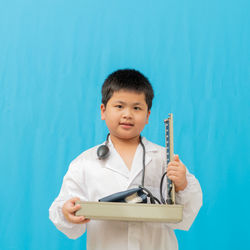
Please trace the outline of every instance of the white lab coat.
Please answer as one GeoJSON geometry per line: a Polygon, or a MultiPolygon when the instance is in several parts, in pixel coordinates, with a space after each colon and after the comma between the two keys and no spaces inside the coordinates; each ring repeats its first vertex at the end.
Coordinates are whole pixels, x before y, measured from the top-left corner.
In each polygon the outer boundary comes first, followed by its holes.
{"type": "MultiPolygon", "coordinates": [[[[84,152],[72,161],[64,178],[60,193],[51,206],[49,210],[50,218],[57,228],[70,238],[75,239],[81,236],[85,231],[87,226],[87,250],[135,250],[140,249],[147,250],[160,249],[174,250],[178,249],[176,237],[173,229],[177,229],[188,230],[193,222],[202,204],[202,192],[199,183],[196,178],[187,171],[187,178],[188,184],[185,190],[176,193],[176,203],[184,205],[183,221],[177,224],[163,223],[104,221],[91,220],[88,224],[73,224],[66,221],[62,213],[62,206],[69,198],[78,197],[83,201],[98,201],[98,199],[117,192],[136,187],[141,184],[142,172],[142,157],[143,153],[142,146],[139,144],[136,151],[130,172],[122,159],[113,146],[110,140],[108,144],[110,150],[110,154],[108,158],[104,160],[99,160],[96,153],[98,146],[90,149],[84,152]]],[[[165,155],[165,148],[150,142],[143,138],[143,142],[146,150],[146,156],[145,187],[149,189],[158,199],[159,197],[159,189],[161,177],[166,168],[165,155]]]]}

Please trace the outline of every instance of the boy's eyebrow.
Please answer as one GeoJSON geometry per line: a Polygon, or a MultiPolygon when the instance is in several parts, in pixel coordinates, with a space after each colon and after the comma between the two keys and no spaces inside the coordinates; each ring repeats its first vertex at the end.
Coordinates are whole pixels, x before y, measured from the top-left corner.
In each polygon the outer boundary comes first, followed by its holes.
{"type": "Polygon", "coordinates": [[[138,102],[134,103],[132,104],[134,105],[142,105],[142,103],[138,102]]]}
{"type": "MultiPolygon", "coordinates": [[[[116,103],[125,104],[127,103],[119,100],[117,101],[114,102],[116,103]]],[[[134,103],[132,104],[134,105],[144,105],[142,103],[138,102],[134,103]]]]}

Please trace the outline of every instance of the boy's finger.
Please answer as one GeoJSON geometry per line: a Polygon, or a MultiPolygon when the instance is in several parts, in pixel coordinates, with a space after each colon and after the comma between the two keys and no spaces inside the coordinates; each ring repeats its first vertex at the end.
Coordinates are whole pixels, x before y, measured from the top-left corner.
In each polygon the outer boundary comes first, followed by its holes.
{"type": "Polygon", "coordinates": [[[80,206],[82,205],[78,204],[72,207],[70,207],[68,208],[69,212],[73,213],[80,209],[82,207],[80,206]]]}
{"type": "Polygon", "coordinates": [[[175,161],[173,161],[168,164],[168,168],[172,166],[174,166],[178,167],[179,165],[179,163],[175,161]]]}
{"type": "Polygon", "coordinates": [[[83,216],[75,216],[71,215],[70,219],[72,223],[79,224],[84,224],[89,222],[90,220],[91,219],[87,219],[83,216]]]}
{"type": "Polygon", "coordinates": [[[174,155],[174,161],[180,162],[178,161],[180,161],[179,156],[180,155],[174,155]]]}
{"type": "Polygon", "coordinates": [[[168,165],[167,172],[168,172],[172,170],[176,171],[180,171],[178,170],[180,169],[178,165],[177,166],[175,165],[170,165],[169,167],[168,165]]]}
{"type": "Polygon", "coordinates": [[[71,199],[70,198],[70,202],[75,204],[76,201],[80,201],[80,198],[76,197],[75,197],[71,199]]]}
{"type": "Polygon", "coordinates": [[[88,223],[90,220],[91,219],[84,219],[82,223],[88,223]]]}
{"type": "Polygon", "coordinates": [[[171,175],[167,177],[169,178],[169,179],[174,182],[176,181],[177,177],[173,175],[171,175]]]}
{"type": "Polygon", "coordinates": [[[167,171],[167,175],[175,174],[175,175],[179,173],[179,171],[174,169],[169,170],[167,171]]]}
{"type": "Polygon", "coordinates": [[[85,219],[85,217],[83,216],[77,216],[70,214],[69,216],[69,220],[73,223],[80,223],[84,221],[85,219]]]}
{"type": "Polygon", "coordinates": [[[181,177],[179,173],[175,172],[170,172],[172,173],[168,173],[167,176],[170,180],[170,177],[180,178],[181,177]]]}

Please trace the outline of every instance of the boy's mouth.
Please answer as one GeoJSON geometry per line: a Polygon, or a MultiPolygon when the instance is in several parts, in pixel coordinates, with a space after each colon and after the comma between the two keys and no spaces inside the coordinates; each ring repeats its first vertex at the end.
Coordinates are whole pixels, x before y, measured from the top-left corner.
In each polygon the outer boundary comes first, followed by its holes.
{"type": "Polygon", "coordinates": [[[124,123],[120,123],[118,124],[124,128],[130,128],[134,126],[132,123],[128,123],[122,122],[124,123]]]}

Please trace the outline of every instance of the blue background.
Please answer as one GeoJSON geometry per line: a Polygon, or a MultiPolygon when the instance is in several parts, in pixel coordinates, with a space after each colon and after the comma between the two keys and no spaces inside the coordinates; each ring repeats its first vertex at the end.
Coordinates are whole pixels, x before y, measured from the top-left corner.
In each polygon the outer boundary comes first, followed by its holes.
{"type": "Polygon", "coordinates": [[[242,249],[249,247],[249,200],[250,162],[248,157],[250,137],[249,132],[250,115],[249,108],[249,68],[249,46],[250,42],[249,25],[249,0],[208,0],[117,1],[75,0],[71,1],[51,0],[1,1],[0,14],[0,205],[0,249],[84,249],[86,238],[82,237],[76,241],[68,239],[54,227],[48,218],[48,208],[58,194],[65,173],[71,160],[83,151],[105,140],[107,131],[105,124],[100,118],[101,86],[105,77],[114,70],[121,68],[135,68],[144,73],[152,83],[155,91],[155,97],[149,124],[144,131],[144,135],[153,142],[164,145],[164,120],[171,111],[174,115],[175,153],[179,154],[182,160],[200,181],[204,195],[204,205],[189,232],[176,231],[181,250],[242,249]]]}

